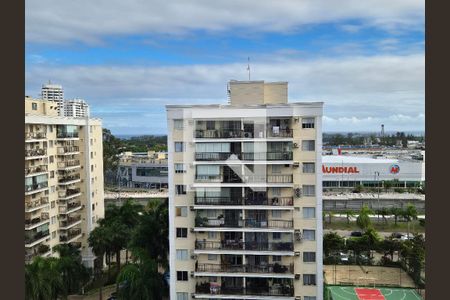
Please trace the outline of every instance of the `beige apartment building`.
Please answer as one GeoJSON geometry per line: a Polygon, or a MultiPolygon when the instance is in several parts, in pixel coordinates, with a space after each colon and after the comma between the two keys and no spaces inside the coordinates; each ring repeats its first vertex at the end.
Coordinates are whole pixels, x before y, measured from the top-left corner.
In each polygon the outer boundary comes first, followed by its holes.
{"type": "Polygon", "coordinates": [[[170,300],[201,299],[285,299],[318,300],[323,298],[322,243],[322,181],[321,174],[322,122],[323,102],[288,103],[287,82],[241,81],[229,81],[229,105],[170,105],[166,106],[168,118],[169,188],[170,300]]]}
{"type": "Polygon", "coordinates": [[[94,256],[88,245],[87,240],[89,233],[96,225],[97,220],[104,217],[102,125],[101,120],[92,118],[79,118],[59,116],[56,102],[26,97],[25,102],[25,259],[28,263],[34,256],[42,256],[46,257],[56,255],[52,248],[59,244],[70,243],[80,248],[84,264],[89,267],[93,266],[94,256]]]}

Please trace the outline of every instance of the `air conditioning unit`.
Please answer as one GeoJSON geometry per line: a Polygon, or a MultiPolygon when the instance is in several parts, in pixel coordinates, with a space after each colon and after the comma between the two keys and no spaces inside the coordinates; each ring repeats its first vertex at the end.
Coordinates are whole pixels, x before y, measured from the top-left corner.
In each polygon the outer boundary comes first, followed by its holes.
{"type": "Polygon", "coordinates": [[[298,251],[297,251],[293,254],[296,256],[300,256],[300,252],[298,251]]]}
{"type": "Polygon", "coordinates": [[[302,195],[302,189],[300,188],[295,188],[294,191],[295,197],[300,198],[302,195]]]}
{"type": "Polygon", "coordinates": [[[192,254],[191,257],[191,259],[196,260],[198,258],[196,254],[192,254]]]}
{"type": "Polygon", "coordinates": [[[300,274],[295,274],[295,279],[298,280],[300,279],[300,274]]]}
{"type": "Polygon", "coordinates": [[[293,143],[293,148],[299,148],[299,144],[297,143],[293,143]]]}
{"type": "Polygon", "coordinates": [[[194,211],[194,206],[190,206],[190,210],[193,211],[194,211]]]}
{"type": "Polygon", "coordinates": [[[245,132],[244,135],[245,138],[251,138],[252,137],[250,132],[245,132]]]}
{"type": "Polygon", "coordinates": [[[294,162],[293,165],[294,168],[298,168],[300,165],[300,163],[298,162],[294,162]]]}
{"type": "Polygon", "coordinates": [[[294,232],[294,236],[296,241],[301,241],[302,239],[302,234],[300,230],[295,230],[294,232]]]}
{"type": "Polygon", "coordinates": [[[190,232],[193,233],[194,233],[194,228],[190,228],[190,232]]]}
{"type": "Polygon", "coordinates": [[[194,277],[195,272],[193,271],[190,272],[191,277],[194,277]]]}

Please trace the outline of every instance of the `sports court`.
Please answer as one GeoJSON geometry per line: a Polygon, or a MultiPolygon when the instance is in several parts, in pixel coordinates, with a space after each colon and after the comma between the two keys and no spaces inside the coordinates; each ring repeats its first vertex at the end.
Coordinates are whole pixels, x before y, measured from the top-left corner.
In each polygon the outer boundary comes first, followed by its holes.
{"type": "Polygon", "coordinates": [[[326,292],[328,295],[330,300],[424,300],[414,289],[406,288],[376,288],[366,287],[344,286],[326,286],[326,292]]]}

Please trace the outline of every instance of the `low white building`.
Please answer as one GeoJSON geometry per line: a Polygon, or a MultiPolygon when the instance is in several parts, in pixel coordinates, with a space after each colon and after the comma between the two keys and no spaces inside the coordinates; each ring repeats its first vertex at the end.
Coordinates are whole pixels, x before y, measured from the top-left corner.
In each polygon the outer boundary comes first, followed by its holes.
{"type": "Polygon", "coordinates": [[[358,156],[336,155],[324,155],[322,159],[323,184],[323,188],[351,188],[360,185],[367,187],[374,187],[383,186],[383,181],[388,181],[396,187],[417,187],[422,186],[425,180],[425,175],[424,160],[408,160],[366,157],[358,156]]]}

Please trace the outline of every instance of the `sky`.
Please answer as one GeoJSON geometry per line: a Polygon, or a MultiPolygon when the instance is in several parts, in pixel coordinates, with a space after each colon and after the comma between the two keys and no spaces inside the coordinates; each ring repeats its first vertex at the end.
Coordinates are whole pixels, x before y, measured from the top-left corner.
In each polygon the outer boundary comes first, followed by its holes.
{"type": "Polygon", "coordinates": [[[425,118],[425,0],[282,0],[278,1],[210,0],[187,1],[119,0],[76,1],[60,0],[26,0],[25,23],[25,95],[39,97],[41,85],[49,81],[63,85],[66,98],[83,98],[90,104],[91,116],[103,118],[103,126],[120,135],[167,134],[165,104],[196,104],[227,103],[226,85],[229,80],[248,80],[247,65],[250,56],[251,80],[289,81],[289,102],[312,101],[324,101],[323,131],[379,131],[382,123],[387,131],[423,131],[425,118]]]}

